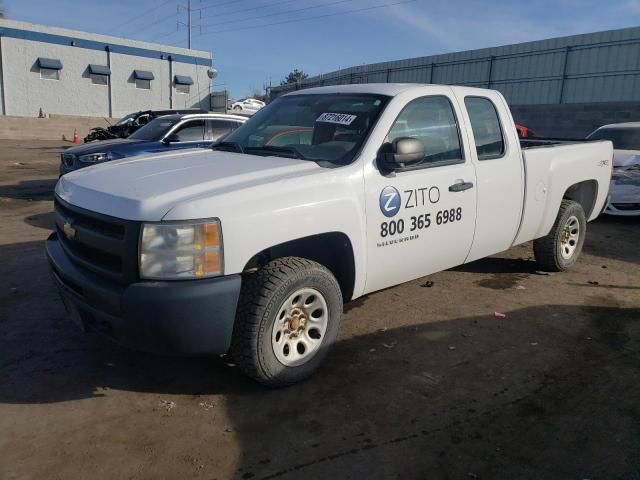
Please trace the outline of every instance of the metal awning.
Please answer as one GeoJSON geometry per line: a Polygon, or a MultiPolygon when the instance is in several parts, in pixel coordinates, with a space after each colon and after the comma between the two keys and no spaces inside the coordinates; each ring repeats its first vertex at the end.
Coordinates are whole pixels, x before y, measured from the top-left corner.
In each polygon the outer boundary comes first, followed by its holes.
{"type": "Polygon", "coordinates": [[[190,76],[180,75],[175,75],[174,79],[175,83],[175,84],[184,85],[191,85],[194,83],[191,77],[190,76]]]}
{"type": "Polygon", "coordinates": [[[38,61],[39,68],[51,69],[56,70],[60,70],[64,67],[63,66],[60,60],[47,58],[39,57],[37,61],[38,61]]]}
{"type": "Polygon", "coordinates": [[[100,75],[110,76],[111,75],[111,71],[109,67],[107,66],[93,64],[89,64],[89,70],[91,74],[100,75]]]}
{"type": "Polygon", "coordinates": [[[154,80],[154,76],[152,72],[148,71],[140,70],[134,70],[134,76],[136,79],[145,80],[154,80]]]}

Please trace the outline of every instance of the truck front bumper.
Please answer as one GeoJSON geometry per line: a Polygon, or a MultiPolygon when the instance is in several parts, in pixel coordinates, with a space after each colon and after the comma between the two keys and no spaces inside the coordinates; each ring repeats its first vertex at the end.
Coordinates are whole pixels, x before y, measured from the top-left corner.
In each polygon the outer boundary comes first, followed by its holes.
{"type": "Polygon", "coordinates": [[[205,355],[226,353],[229,348],[241,283],[241,275],[232,275],[209,279],[185,281],[145,281],[124,286],[107,280],[73,263],[60,245],[57,234],[53,233],[46,242],[46,250],[54,279],[70,317],[85,331],[93,331],[106,335],[122,345],[136,350],[173,355],[205,355]]]}

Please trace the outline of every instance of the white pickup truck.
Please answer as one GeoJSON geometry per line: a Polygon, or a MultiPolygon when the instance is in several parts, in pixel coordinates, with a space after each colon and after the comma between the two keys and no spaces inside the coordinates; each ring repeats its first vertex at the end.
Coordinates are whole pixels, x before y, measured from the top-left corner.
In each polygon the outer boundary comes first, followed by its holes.
{"type": "Polygon", "coordinates": [[[612,143],[605,141],[564,144],[541,140],[519,140],[508,106],[501,94],[490,90],[432,85],[372,84],[327,87],[298,91],[277,99],[209,150],[188,150],[115,161],[62,176],[55,189],[56,232],[47,240],[47,253],[56,281],[71,317],[86,329],[105,334],[134,349],[173,354],[220,354],[230,351],[241,370],[266,385],[289,385],[310,376],[320,365],[339,332],[344,301],[500,252],[532,239],[540,268],[562,271],[577,261],[585,238],[587,221],[595,219],[606,206],[612,161],[612,143]]]}

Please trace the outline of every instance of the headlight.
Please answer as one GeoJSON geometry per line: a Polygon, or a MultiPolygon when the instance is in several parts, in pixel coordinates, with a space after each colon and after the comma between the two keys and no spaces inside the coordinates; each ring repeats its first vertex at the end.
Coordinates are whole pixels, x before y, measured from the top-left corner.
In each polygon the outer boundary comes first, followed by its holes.
{"type": "Polygon", "coordinates": [[[85,163],[95,163],[114,160],[115,156],[110,152],[105,153],[95,153],[82,155],[78,156],[78,160],[85,163]]]}
{"type": "Polygon", "coordinates": [[[220,222],[214,219],[192,222],[143,224],[140,246],[139,265],[141,277],[147,279],[194,279],[223,275],[223,249],[220,222]]]}

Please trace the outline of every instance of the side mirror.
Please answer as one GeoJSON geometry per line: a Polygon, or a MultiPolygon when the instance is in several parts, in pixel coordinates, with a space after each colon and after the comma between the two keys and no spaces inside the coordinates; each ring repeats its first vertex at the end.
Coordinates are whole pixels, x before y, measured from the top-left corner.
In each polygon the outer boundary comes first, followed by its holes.
{"type": "Polygon", "coordinates": [[[180,139],[177,133],[171,133],[163,139],[163,143],[167,144],[180,142],[180,139]]]}
{"type": "Polygon", "coordinates": [[[390,144],[386,144],[387,148],[383,147],[378,155],[379,168],[389,171],[393,171],[406,168],[423,160],[425,156],[425,147],[422,141],[411,137],[401,137],[396,139],[390,144]]]}

